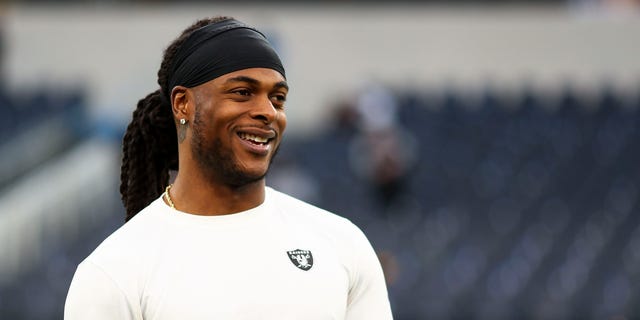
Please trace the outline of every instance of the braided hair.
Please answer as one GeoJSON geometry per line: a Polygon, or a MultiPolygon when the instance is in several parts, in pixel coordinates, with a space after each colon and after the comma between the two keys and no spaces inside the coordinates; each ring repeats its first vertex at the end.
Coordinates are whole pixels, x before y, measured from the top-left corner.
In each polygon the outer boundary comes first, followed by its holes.
{"type": "Polygon", "coordinates": [[[179,49],[192,32],[206,25],[230,19],[230,17],[220,16],[199,20],[186,29],[166,48],[158,74],[159,89],[149,94],[138,102],[131,121],[126,130],[123,140],[123,154],[121,170],[120,194],[126,211],[126,222],[160,196],[169,182],[169,170],[178,170],[178,146],[176,126],[171,107],[170,96],[172,88],[168,88],[168,74],[171,69],[174,58],[179,49]]]}

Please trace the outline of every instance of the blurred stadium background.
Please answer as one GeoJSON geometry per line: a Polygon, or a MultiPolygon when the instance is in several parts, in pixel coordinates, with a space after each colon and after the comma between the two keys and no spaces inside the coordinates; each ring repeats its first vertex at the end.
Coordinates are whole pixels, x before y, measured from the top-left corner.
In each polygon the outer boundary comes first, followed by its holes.
{"type": "Polygon", "coordinates": [[[289,129],[286,139],[267,183],[351,219],[367,233],[382,260],[396,319],[640,319],[640,149],[640,1],[439,1],[413,2],[351,1],[249,2],[239,6],[224,2],[95,1],[24,1],[0,4],[0,251],[0,319],[61,319],[66,291],[77,264],[124,220],[118,191],[121,138],[136,101],[156,88],[155,77],[163,49],[184,27],[203,15],[230,14],[264,30],[283,56],[292,90],[288,104],[289,129]]]}

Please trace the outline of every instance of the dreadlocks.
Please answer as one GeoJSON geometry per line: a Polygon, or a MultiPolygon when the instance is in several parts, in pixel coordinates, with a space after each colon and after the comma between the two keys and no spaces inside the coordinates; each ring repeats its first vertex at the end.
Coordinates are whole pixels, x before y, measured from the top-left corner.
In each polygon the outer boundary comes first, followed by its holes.
{"type": "Polygon", "coordinates": [[[123,139],[123,156],[121,170],[120,194],[126,211],[126,222],[162,194],[164,188],[169,182],[169,170],[178,170],[178,156],[176,124],[173,116],[170,99],[170,93],[173,88],[168,88],[168,74],[172,67],[176,54],[182,45],[192,32],[204,26],[232,18],[218,17],[199,20],[183,31],[181,35],[170,44],[164,52],[163,59],[158,74],[158,83],[160,88],[139,101],[123,139]]]}

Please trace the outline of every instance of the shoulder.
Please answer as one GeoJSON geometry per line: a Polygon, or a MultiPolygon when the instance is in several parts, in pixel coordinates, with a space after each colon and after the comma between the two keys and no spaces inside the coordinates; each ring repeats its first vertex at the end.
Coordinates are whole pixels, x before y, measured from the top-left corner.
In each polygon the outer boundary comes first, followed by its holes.
{"type": "Polygon", "coordinates": [[[349,220],[334,213],[293,197],[289,195],[268,187],[267,190],[267,195],[278,211],[285,215],[302,220],[309,220],[315,222],[333,223],[339,225],[353,225],[349,220]]]}
{"type": "Polygon", "coordinates": [[[161,203],[156,200],[109,236],[85,259],[78,266],[74,275],[68,299],[69,313],[79,312],[86,309],[88,301],[101,301],[115,304],[119,306],[134,305],[140,290],[144,285],[144,279],[149,261],[160,250],[162,243],[163,224],[161,203]],[[103,290],[102,294],[90,293],[99,287],[103,290]]]}
{"type": "Polygon", "coordinates": [[[321,233],[327,236],[333,236],[341,238],[341,240],[350,240],[344,238],[360,238],[364,236],[360,228],[347,219],[327,210],[318,207],[271,188],[267,188],[267,194],[283,220],[288,223],[303,227],[310,232],[314,232],[321,233]]]}
{"type": "Polygon", "coordinates": [[[162,216],[162,203],[156,200],[115,231],[102,242],[85,260],[99,267],[107,273],[118,273],[123,268],[132,269],[154,251],[153,248],[159,246],[164,223],[162,216]]]}

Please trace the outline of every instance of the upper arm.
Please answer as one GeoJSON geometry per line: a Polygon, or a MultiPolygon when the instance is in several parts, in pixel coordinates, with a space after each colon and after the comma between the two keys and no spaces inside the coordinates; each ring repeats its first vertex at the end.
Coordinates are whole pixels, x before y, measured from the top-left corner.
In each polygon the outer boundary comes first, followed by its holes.
{"type": "Polygon", "coordinates": [[[382,267],[373,248],[363,233],[359,229],[357,235],[353,242],[354,250],[353,270],[351,274],[352,278],[350,283],[346,320],[388,320],[392,319],[392,314],[382,267]]]}
{"type": "Polygon", "coordinates": [[[64,315],[64,320],[87,319],[99,320],[114,319],[143,319],[136,310],[137,308],[131,304],[125,293],[121,290],[111,277],[99,267],[89,261],[84,260],[78,267],[71,283],[67,296],[65,304],[64,315]]]}

